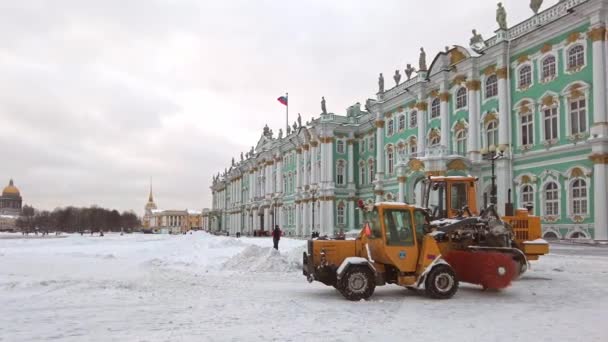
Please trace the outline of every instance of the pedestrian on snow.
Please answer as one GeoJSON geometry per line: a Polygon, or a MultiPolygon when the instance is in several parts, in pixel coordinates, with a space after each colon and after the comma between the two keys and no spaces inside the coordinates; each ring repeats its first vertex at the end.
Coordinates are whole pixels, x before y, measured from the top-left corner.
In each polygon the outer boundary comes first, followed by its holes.
{"type": "Polygon", "coordinates": [[[281,230],[280,230],[278,225],[275,225],[275,227],[272,233],[274,248],[274,249],[278,250],[278,247],[281,235],[281,230]]]}

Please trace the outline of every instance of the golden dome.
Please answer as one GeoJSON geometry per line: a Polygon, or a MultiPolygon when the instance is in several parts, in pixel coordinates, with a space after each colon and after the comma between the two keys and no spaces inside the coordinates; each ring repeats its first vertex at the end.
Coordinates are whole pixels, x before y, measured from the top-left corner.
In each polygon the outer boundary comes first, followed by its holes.
{"type": "Polygon", "coordinates": [[[8,186],[5,187],[2,192],[2,196],[8,196],[13,197],[20,196],[20,192],[17,187],[14,186],[13,181],[12,179],[11,179],[8,186]]]}

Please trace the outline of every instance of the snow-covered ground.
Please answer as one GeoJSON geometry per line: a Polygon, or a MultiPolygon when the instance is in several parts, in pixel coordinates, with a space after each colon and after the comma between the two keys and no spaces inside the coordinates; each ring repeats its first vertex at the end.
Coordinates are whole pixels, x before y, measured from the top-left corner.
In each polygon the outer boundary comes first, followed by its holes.
{"type": "Polygon", "coordinates": [[[0,341],[374,341],[397,340],[435,341],[608,341],[608,331],[605,326],[608,312],[608,248],[580,246],[553,245],[551,254],[533,263],[533,268],[511,287],[501,292],[482,292],[479,287],[463,284],[454,298],[444,301],[434,300],[394,285],[379,287],[370,301],[349,302],[335,290],[318,283],[308,284],[300,271],[301,253],[306,245],[304,240],[282,239],[279,253],[272,253],[270,238],[229,238],[196,233],[191,235],[128,235],[108,234],[104,237],[72,235],[65,238],[27,239],[0,237],[0,341]]]}

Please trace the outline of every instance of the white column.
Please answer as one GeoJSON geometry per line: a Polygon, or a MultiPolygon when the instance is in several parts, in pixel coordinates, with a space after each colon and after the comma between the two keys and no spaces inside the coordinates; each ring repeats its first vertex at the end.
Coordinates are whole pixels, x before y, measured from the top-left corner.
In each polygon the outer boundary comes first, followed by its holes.
{"type": "Polygon", "coordinates": [[[347,183],[350,189],[351,185],[354,189],[354,140],[353,138],[349,138],[347,142],[348,154],[348,166],[347,175],[348,173],[347,183]]]}
{"type": "Polygon", "coordinates": [[[296,183],[295,188],[296,186],[296,191],[297,193],[297,189],[301,187],[302,183],[301,164],[302,166],[301,156],[302,158],[302,150],[299,146],[296,150],[296,183]]]}
{"type": "Polygon", "coordinates": [[[355,201],[351,199],[349,199],[347,203],[348,203],[347,210],[348,208],[348,223],[347,227],[352,230],[352,229],[356,229],[355,222],[355,201]]]}
{"type": "Polygon", "coordinates": [[[328,177],[327,181],[331,184],[335,184],[334,168],[335,168],[333,155],[334,150],[333,145],[334,139],[333,137],[326,139],[327,158],[328,168],[327,166],[328,177]]]}
{"type": "Polygon", "coordinates": [[[450,149],[450,141],[451,133],[449,124],[449,120],[450,116],[448,104],[449,104],[449,93],[446,89],[445,83],[442,83],[440,87],[441,94],[439,94],[440,102],[440,109],[441,131],[441,144],[449,150],[456,150],[456,147],[450,149]]]}
{"type": "Polygon", "coordinates": [[[301,163],[304,168],[304,171],[302,177],[302,185],[304,186],[309,184],[310,182],[310,177],[307,166],[307,161],[309,157],[310,153],[310,146],[306,143],[303,147],[302,159],[301,163]]]}
{"type": "Polygon", "coordinates": [[[336,209],[334,203],[336,202],[335,199],[331,199],[333,200],[326,201],[327,209],[327,215],[326,234],[329,236],[333,236],[335,232],[335,211],[336,209]]]}
{"type": "Polygon", "coordinates": [[[404,176],[399,176],[398,179],[398,199],[397,201],[401,202],[405,202],[405,195],[406,177],[404,176]]]}
{"type": "Polygon", "coordinates": [[[295,219],[295,223],[296,227],[295,226],[296,235],[300,235],[302,231],[301,209],[301,205],[300,203],[296,203],[295,208],[295,215],[296,215],[295,219]]]}
{"type": "Polygon", "coordinates": [[[469,127],[468,142],[467,152],[472,160],[479,160],[479,155],[480,123],[479,100],[480,80],[471,80],[467,82],[468,94],[469,127]]]}
{"type": "Polygon", "coordinates": [[[606,60],[607,58],[606,51],[608,47],[606,45],[605,28],[602,23],[591,30],[589,35],[592,41],[593,65],[593,84],[592,88],[593,92],[593,125],[591,128],[591,135],[604,137],[608,136],[608,116],[606,98],[607,94],[606,69],[606,60]]]}
{"type": "Polygon", "coordinates": [[[382,115],[379,111],[377,114],[376,122],[376,163],[375,167],[376,175],[376,180],[381,181],[384,179],[384,148],[385,122],[381,116],[382,115]]]}
{"type": "MultiPolygon", "coordinates": [[[[590,191],[594,197],[594,220],[595,232],[594,240],[608,240],[608,191],[605,190],[608,188],[608,154],[605,155],[596,157],[594,160],[594,174],[593,174],[595,186],[594,187],[594,191],[590,191]]],[[[589,192],[591,184],[588,184],[589,188],[589,192]]]]}
{"type": "Polygon", "coordinates": [[[418,153],[425,156],[427,144],[427,121],[426,112],[427,106],[426,102],[422,101],[422,95],[420,95],[418,99],[419,102],[416,104],[417,112],[418,135],[417,146],[418,153]]]}
{"type": "Polygon", "coordinates": [[[510,103],[508,95],[508,91],[509,81],[507,78],[507,66],[501,65],[499,64],[500,67],[497,73],[498,82],[499,108],[499,131],[498,142],[500,146],[508,147],[510,144],[509,133],[510,119],[510,103]]]}
{"type": "Polygon", "coordinates": [[[264,210],[264,230],[266,231],[270,231],[271,229],[271,222],[272,224],[270,217],[270,209],[269,207],[265,207],[264,210]]]}
{"type": "Polygon", "coordinates": [[[316,159],[318,142],[314,141],[312,142],[311,143],[311,151],[310,155],[311,167],[311,184],[317,184],[318,182],[318,176],[316,170],[316,159]]]}

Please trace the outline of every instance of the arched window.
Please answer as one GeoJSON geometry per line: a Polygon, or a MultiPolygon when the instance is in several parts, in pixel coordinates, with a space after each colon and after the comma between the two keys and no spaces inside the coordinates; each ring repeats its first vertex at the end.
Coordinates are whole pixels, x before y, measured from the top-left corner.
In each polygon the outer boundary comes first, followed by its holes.
{"type": "Polygon", "coordinates": [[[498,95],[497,75],[490,75],[486,80],[485,90],[486,94],[486,98],[490,98],[498,95]]]}
{"type": "Polygon", "coordinates": [[[417,140],[414,136],[413,138],[410,138],[409,143],[409,150],[410,154],[416,154],[417,152],[417,140]]]}
{"type": "Polygon", "coordinates": [[[345,183],[345,164],[343,160],[339,160],[336,167],[336,181],[337,185],[344,185],[345,183]]]}
{"type": "Polygon", "coordinates": [[[365,163],[360,163],[360,176],[359,183],[360,185],[364,185],[365,184],[365,180],[366,170],[365,163]]]}
{"type": "Polygon", "coordinates": [[[463,108],[467,106],[467,91],[465,87],[460,87],[462,88],[459,88],[456,94],[456,109],[458,109],[463,108]]]}
{"type": "Polygon", "coordinates": [[[388,174],[393,174],[394,170],[394,153],[392,145],[387,148],[387,170],[388,174]]]}
{"type": "Polygon", "coordinates": [[[587,122],[586,99],[583,97],[575,99],[571,99],[569,103],[570,113],[570,127],[571,135],[579,134],[586,132],[587,127],[586,120],[587,122]]]}
{"type": "Polygon", "coordinates": [[[416,111],[412,111],[410,114],[410,128],[418,127],[417,126],[417,113],[416,111]]]}
{"type": "Polygon", "coordinates": [[[533,113],[529,112],[521,115],[521,144],[524,146],[529,145],[533,145],[534,141],[533,118],[532,114],[533,113]]]}
{"type": "Polygon", "coordinates": [[[374,163],[374,161],[370,159],[369,162],[369,183],[372,183],[375,178],[374,163]]]}
{"type": "Polygon", "coordinates": [[[587,188],[586,181],[582,179],[575,179],[571,184],[571,192],[572,210],[572,214],[577,215],[587,215],[587,188]]]}
{"type": "Polygon", "coordinates": [[[365,152],[366,140],[367,139],[363,138],[359,141],[359,151],[360,153],[364,153],[365,152]]]}
{"type": "Polygon", "coordinates": [[[460,155],[465,155],[467,151],[467,139],[466,130],[464,129],[460,129],[456,134],[456,145],[457,153],[460,155]]]}
{"type": "Polygon", "coordinates": [[[519,88],[527,88],[531,85],[532,81],[532,70],[530,65],[525,65],[519,69],[519,88]]]}
{"type": "Polygon", "coordinates": [[[545,202],[544,215],[549,216],[555,216],[559,215],[559,192],[557,184],[554,182],[550,182],[545,185],[544,192],[545,202]]]}
{"type": "Polygon", "coordinates": [[[403,131],[405,128],[405,115],[400,115],[398,118],[398,129],[399,131],[403,131]]]}
{"type": "Polygon", "coordinates": [[[387,123],[387,136],[392,136],[394,133],[394,121],[393,119],[389,119],[387,123]]]}
{"type": "Polygon", "coordinates": [[[342,225],[346,224],[345,223],[345,207],[344,202],[340,201],[337,207],[337,224],[342,225]]]}
{"type": "Polygon", "coordinates": [[[585,64],[584,55],[584,48],[583,46],[579,44],[574,46],[569,49],[567,53],[568,57],[568,69],[576,69],[583,66],[585,64]]]}
{"type": "Polygon", "coordinates": [[[544,134],[544,140],[549,141],[555,139],[557,139],[558,135],[558,112],[557,107],[553,106],[554,107],[548,107],[543,110],[544,134]]]}
{"type": "Polygon", "coordinates": [[[337,150],[337,154],[338,153],[342,154],[345,153],[344,141],[342,140],[337,140],[336,146],[337,150]]]}
{"type": "Polygon", "coordinates": [[[369,144],[368,142],[369,151],[372,152],[373,152],[375,147],[375,143],[374,138],[376,137],[372,134],[369,138],[369,144]]]}
{"type": "Polygon", "coordinates": [[[534,192],[532,186],[526,184],[526,185],[522,186],[521,191],[521,202],[524,207],[531,206],[535,205],[534,204],[534,192]]]}
{"type": "Polygon", "coordinates": [[[486,145],[489,149],[490,146],[498,146],[498,125],[496,120],[493,120],[488,123],[486,127],[486,145]]]}
{"type": "Polygon", "coordinates": [[[435,97],[431,103],[431,118],[436,118],[440,116],[440,99],[435,97]]]}
{"type": "Polygon", "coordinates": [[[554,56],[550,55],[549,55],[542,60],[542,79],[546,81],[555,78],[556,74],[556,60],[554,56]]]}

